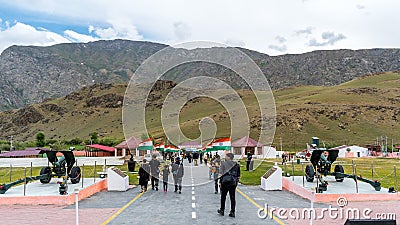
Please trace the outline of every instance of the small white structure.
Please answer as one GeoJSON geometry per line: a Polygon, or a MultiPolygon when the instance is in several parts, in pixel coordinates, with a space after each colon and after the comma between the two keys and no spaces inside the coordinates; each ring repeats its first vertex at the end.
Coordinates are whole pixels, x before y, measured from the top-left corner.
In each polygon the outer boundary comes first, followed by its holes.
{"type": "Polygon", "coordinates": [[[268,170],[261,178],[261,188],[264,190],[282,190],[282,169],[278,166],[274,166],[268,170]]]}
{"type": "Polygon", "coordinates": [[[110,167],[107,172],[108,174],[107,185],[108,183],[108,191],[124,191],[128,190],[129,186],[129,177],[125,174],[119,169],[114,167],[110,167]]]}
{"type": "Polygon", "coordinates": [[[329,150],[339,150],[338,158],[339,157],[363,157],[368,156],[368,149],[363,147],[357,146],[349,146],[343,145],[329,150]]]}
{"type": "Polygon", "coordinates": [[[231,147],[231,153],[233,153],[235,157],[235,159],[239,159],[246,158],[246,156],[249,152],[251,153],[253,158],[263,158],[264,154],[263,153],[263,145],[248,136],[246,136],[232,142],[231,147]]]}
{"type": "Polygon", "coordinates": [[[277,152],[276,148],[275,148],[271,146],[264,146],[263,149],[263,158],[278,158],[279,156],[278,152],[277,152]]]}

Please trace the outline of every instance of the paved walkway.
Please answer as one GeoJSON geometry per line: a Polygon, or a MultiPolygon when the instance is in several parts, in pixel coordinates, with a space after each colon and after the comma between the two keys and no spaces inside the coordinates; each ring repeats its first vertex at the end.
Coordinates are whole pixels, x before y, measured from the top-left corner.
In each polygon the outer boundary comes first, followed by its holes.
{"type": "MultiPolygon", "coordinates": [[[[220,195],[214,193],[214,183],[208,179],[208,169],[205,165],[193,166],[185,162],[185,175],[183,181],[184,186],[181,194],[172,192],[174,189],[173,184],[169,184],[169,191],[165,194],[161,189],[160,191],[150,190],[144,194],[134,202],[128,205],[121,213],[110,218],[109,224],[141,224],[145,223],[152,224],[286,224],[277,218],[264,220],[259,218],[257,214],[259,207],[263,207],[267,201],[270,206],[292,207],[296,207],[300,205],[310,205],[307,201],[297,196],[285,191],[281,192],[268,192],[272,195],[266,195],[259,187],[239,185],[238,191],[236,194],[236,218],[228,217],[230,206],[229,196],[226,203],[226,209],[225,216],[218,215],[216,211],[220,206],[220,195]]],[[[320,204],[316,206],[325,206],[320,204]]],[[[171,177],[169,181],[173,181],[171,177]]]]}
{"type": "MultiPolygon", "coordinates": [[[[182,194],[173,193],[174,186],[170,183],[168,193],[164,193],[161,186],[160,191],[150,190],[143,194],[139,194],[139,187],[123,192],[100,192],[89,198],[79,202],[79,224],[207,224],[211,225],[216,224],[309,224],[309,220],[278,219],[275,214],[275,219],[268,218],[260,219],[257,215],[258,208],[266,206],[289,209],[293,208],[298,209],[309,207],[310,202],[286,191],[275,191],[267,192],[263,191],[257,186],[246,186],[240,185],[236,194],[237,207],[236,212],[236,218],[227,217],[230,203],[228,198],[226,204],[226,215],[222,217],[215,212],[219,208],[220,200],[220,194],[214,194],[213,183],[208,178],[208,169],[203,165],[194,167],[185,163],[185,173],[182,194]]],[[[0,206],[0,212],[1,224],[42,224],[46,223],[57,224],[75,224],[75,205],[66,207],[50,206],[0,206]]],[[[379,202],[377,203],[349,203],[349,206],[361,208],[368,206],[375,212],[392,212],[400,214],[399,202],[379,202]]],[[[344,224],[345,219],[337,220],[327,218],[320,220],[315,220],[313,224],[344,224]]],[[[325,204],[315,204],[318,213],[324,207],[329,207],[325,204]]]]}

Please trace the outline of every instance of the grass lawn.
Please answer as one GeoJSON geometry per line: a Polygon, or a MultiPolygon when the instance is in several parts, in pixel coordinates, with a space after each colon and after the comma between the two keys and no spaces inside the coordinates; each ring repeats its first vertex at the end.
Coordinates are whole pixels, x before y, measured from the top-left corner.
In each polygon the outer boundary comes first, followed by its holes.
{"type": "MultiPolygon", "coordinates": [[[[396,183],[394,171],[394,166],[396,166],[397,180],[398,185],[400,186],[400,159],[378,158],[358,158],[352,159],[346,158],[340,158],[332,165],[340,164],[344,167],[344,171],[348,174],[352,174],[352,162],[354,159],[354,164],[356,165],[356,169],[357,175],[368,179],[380,181],[382,186],[387,188],[392,186],[395,187],[396,183]],[[372,176],[372,165],[373,163],[374,173],[372,178],[372,176]]],[[[292,166],[292,163],[288,163],[286,166],[282,166],[279,159],[264,160],[254,171],[245,171],[246,163],[244,160],[240,161],[241,169],[241,176],[240,183],[247,185],[260,185],[261,182],[260,177],[269,169],[274,165],[274,162],[278,162],[278,164],[282,169],[284,173],[292,174],[293,168],[294,166],[294,174],[297,176],[302,176],[303,173],[301,164],[297,164],[296,161],[292,166]]],[[[304,163],[304,170],[306,165],[304,163]]],[[[258,164],[255,162],[255,166],[258,164]]]]}

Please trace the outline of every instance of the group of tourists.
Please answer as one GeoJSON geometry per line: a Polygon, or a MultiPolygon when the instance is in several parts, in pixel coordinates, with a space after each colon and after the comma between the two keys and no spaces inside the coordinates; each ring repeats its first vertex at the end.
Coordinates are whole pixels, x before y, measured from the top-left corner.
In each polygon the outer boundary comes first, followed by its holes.
{"type": "MultiPolygon", "coordinates": [[[[224,160],[217,154],[211,157],[209,154],[205,154],[203,159],[206,166],[210,158],[209,173],[209,179],[214,181],[215,194],[218,194],[218,190],[220,190],[221,197],[220,202],[220,207],[217,211],[219,215],[224,216],[226,199],[228,192],[231,203],[229,217],[235,217],[235,208],[236,204],[235,197],[235,193],[240,177],[240,165],[236,162],[233,161],[234,157],[233,153],[227,153],[224,160]]],[[[148,183],[150,181],[153,190],[158,191],[159,177],[162,177],[164,193],[168,191],[168,179],[171,172],[173,176],[175,188],[175,192],[181,194],[182,188],[182,180],[184,173],[183,160],[178,156],[171,165],[165,164],[160,172],[161,163],[154,154],[149,162],[144,158],[139,170],[139,184],[141,187],[141,192],[146,192],[148,183]]]]}
{"type": "Polygon", "coordinates": [[[184,171],[183,162],[181,162],[180,157],[175,157],[175,162],[170,165],[165,164],[160,173],[160,168],[161,164],[159,160],[157,159],[157,155],[153,155],[151,160],[148,164],[146,159],[143,159],[141,166],[140,166],[138,174],[139,178],[139,184],[141,187],[141,192],[147,192],[147,186],[150,179],[151,181],[152,190],[158,191],[159,181],[159,177],[162,177],[163,185],[163,191],[166,192],[168,191],[168,183],[169,175],[172,171],[174,181],[175,189],[174,193],[179,191],[181,195],[182,185],[182,179],[184,175],[184,171]],[[171,171],[170,169],[171,166],[171,171]]]}

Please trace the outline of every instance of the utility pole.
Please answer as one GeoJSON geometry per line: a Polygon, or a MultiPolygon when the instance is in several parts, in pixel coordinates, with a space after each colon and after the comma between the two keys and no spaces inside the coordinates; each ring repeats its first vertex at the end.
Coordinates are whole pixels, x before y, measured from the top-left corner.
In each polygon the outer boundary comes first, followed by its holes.
{"type": "Polygon", "coordinates": [[[14,150],[13,149],[13,137],[11,134],[10,139],[10,151],[14,150]]]}
{"type": "Polygon", "coordinates": [[[387,155],[388,149],[388,138],[389,137],[385,136],[385,142],[386,148],[385,146],[386,153],[387,155]]]}

